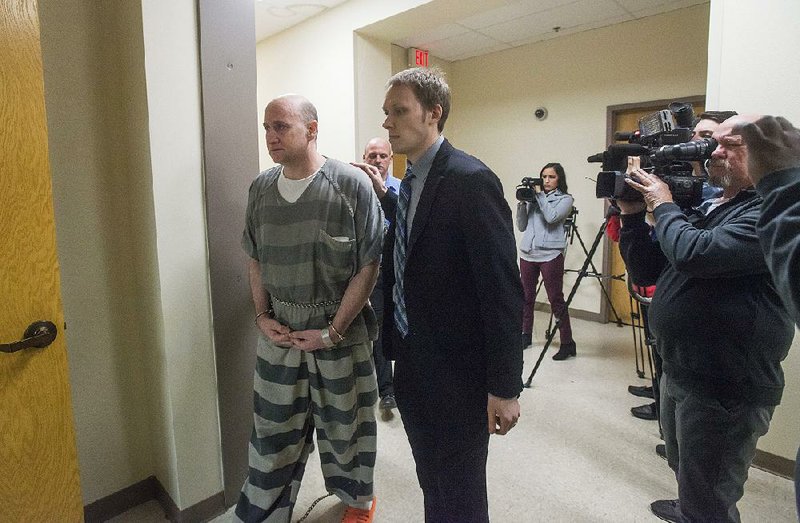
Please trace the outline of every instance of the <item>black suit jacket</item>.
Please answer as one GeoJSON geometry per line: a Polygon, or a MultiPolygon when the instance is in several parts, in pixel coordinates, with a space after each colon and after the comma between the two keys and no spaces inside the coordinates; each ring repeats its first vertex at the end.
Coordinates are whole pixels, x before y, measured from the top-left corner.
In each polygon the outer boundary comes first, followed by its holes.
{"type": "Polygon", "coordinates": [[[496,175],[479,160],[455,148],[445,139],[434,159],[418,204],[410,236],[404,278],[405,300],[410,329],[405,352],[395,351],[392,289],[395,281],[393,255],[395,228],[393,223],[386,238],[384,257],[384,351],[393,359],[414,358],[414,369],[425,369],[419,379],[432,380],[430,392],[436,394],[446,390],[485,404],[487,392],[505,398],[517,397],[522,387],[522,349],[520,339],[523,295],[517,263],[511,211],[503,195],[502,185],[496,175]]]}

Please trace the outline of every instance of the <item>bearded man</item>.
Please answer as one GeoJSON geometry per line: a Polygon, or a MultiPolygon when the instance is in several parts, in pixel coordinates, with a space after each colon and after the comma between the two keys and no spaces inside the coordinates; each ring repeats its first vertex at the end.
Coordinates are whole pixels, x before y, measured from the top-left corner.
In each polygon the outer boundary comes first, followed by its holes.
{"type": "Polygon", "coordinates": [[[722,188],[722,195],[713,201],[705,213],[685,213],[674,203],[667,185],[654,175],[638,169],[627,183],[643,194],[645,202],[618,202],[621,212],[620,248],[631,278],[638,285],[657,285],[649,312],[649,321],[663,365],[660,392],[660,413],[668,461],[678,477],[678,499],[654,501],[650,509],[664,520],[686,522],[740,522],[736,503],[741,497],[759,437],[766,433],[775,407],[780,401],[784,386],[781,361],[786,357],[794,334],[793,324],[779,298],[767,268],[756,231],[761,202],[748,176],[748,150],[741,136],[733,131],[741,122],[738,116],[724,121],[712,135],[719,144],[708,164],[710,183],[722,188]],[[653,212],[657,242],[652,242],[644,211],[653,212]]]}

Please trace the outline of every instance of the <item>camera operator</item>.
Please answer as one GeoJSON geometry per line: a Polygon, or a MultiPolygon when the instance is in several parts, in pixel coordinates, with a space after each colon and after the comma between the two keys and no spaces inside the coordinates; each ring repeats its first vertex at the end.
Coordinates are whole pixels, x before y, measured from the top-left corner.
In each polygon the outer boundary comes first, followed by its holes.
{"type": "MultiPolygon", "coordinates": [[[[695,141],[712,137],[715,130],[727,119],[738,114],[736,111],[704,111],[698,118],[693,127],[692,140],[695,141]]],[[[701,210],[703,209],[706,202],[721,195],[722,189],[706,183],[703,186],[701,210]]],[[[703,162],[696,161],[692,163],[695,176],[705,176],[708,174],[703,162]]]]}
{"type": "MultiPolygon", "coordinates": [[[[749,116],[736,120],[735,132],[741,132],[749,151],[749,175],[763,199],[761,216],[756,226],[767,263],[784,303],[798,326],[800,326],[800,273],[797,269],[800,255],[800,237],[797,233],[800,228],[800,131],[784,118],[769,116],[749,116]]],[[[797,510],[800,519],[800,452],[799,448],[795,466],[795,486],[797,510]]]]}
{"type": "MultiPolygon", "coordinates": [[[[734,111],[704,111],[693,123],[691,140],[696,141],[711,138],[721,123],[738,113],[734,111]]],[[[656,351],[653,355],[655,374],[651,391],[654,402],[630,408],[632,415],[640,419],[649,420],[658,420],[659,401],[659,391],[658,384],[662,371],[662,360],[656,351]]],[[[702,190],[702,201],[696,209],[706,214],[723,192],[723,188],[704,182],[702,190]]],[[[693,175],[699,177],[708,175],[703,161],[692,161],[693,175]]],[[[636,395],[640,395],[646,392],[646,388],[631,386],[628,391],[636,395]]],[[[664,445],[658,444],[655,452],[664,458],[665,454],[664,445]]]]}
{"type": "Polygon", "coordinates": [[[741,497],[758,438],[767,432],[774,408],[780,401],[784,385],[780,362],[785,358],[794,334],[793,326],[776,292],[763,257],[756,228],[761,202],[748,177],[747,150],[740,136],[732,133],[733,123],[724,121],[712,135],[719,144],[708,163],[710,183],[723,189],[722,198],[704,215],[694,213],[688,218],[673,201],[668,186],[656,176],[637,168],[627,183],[643,195],[645,202],[618,200],[622,215],[620,249],[634,283],[657,286],[649,311],[649,320],[664,367],[660,390],[660,412],[668,460],[677,476],[679,500],[661,500],[651,503],[651,511],[667,521],[740,521],[736,503],[741,497]],[[645,211],[654,213],[657,243],[652,241],[645,219],[645,211]]]}
{"type": "Polygon", "coordinates": [[[518,203],[516,221],[518,229],[524,233],[519,247],[520,255],[520,270],[524,293],[522,335],[524,348],[532,343],[533,310],[539,274],[541,273],[548,299],[555,317],[560,319],[559,329],[560,339],[559,351],[553,356],[553,360],[560,361],[576,355],[576,345],[572,337],[570,320],[563,294],[564,252],[567,242],[566,238],[565,223],[572,210],[573,198],[568,192],[565,172],[560,163],[547,163],[540,172],[541,184],[537,179],[533,185],[535,192],[531,201],[522,201],[518,203]]]}

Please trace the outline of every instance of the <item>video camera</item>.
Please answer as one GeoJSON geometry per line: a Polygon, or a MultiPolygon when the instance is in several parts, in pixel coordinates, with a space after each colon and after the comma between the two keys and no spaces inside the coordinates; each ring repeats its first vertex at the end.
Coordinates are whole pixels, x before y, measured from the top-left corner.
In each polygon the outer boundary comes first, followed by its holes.
{"type": "Polygon", "coordinates": [[[522,202],[532,202],[535,197],[535,186],[543,187],[543,179],[540,177],[536,178],[530,177],[524,177],[516,189],[516,198],[522,202]]]}
{"type": "Polygon", "coordinates": [[[643,116],[639,121],[639,129],[631,133],[615,133],[615,141],[627,140],[628,144],[612,144],[603,152],[586,158],[589,163],[602,162],[603,170],[597,176],[596,197],[630,201],[643,201],[642,195],[625,183],[628,157],[639,156],[642,168],[658,176],[668,185],[676,204],[685,209],[699,205],[702,200],[702,188],[706,177],[694,176],[691,161],[702,161],[710,158],[718,143],[712,137],[692,142],[694,114],[691,103],[672,102],[667,109],[643,116]]]}

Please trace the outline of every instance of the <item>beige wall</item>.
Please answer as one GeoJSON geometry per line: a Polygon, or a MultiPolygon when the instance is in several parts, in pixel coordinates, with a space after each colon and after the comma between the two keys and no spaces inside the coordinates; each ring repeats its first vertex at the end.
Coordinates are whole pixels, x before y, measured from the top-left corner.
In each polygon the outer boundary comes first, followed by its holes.
{"type": "MultiPolygon", "coordinates": [[[[523,176],[536,176],[545,163],[562,162],[579,214],[577,222],[581,236],[589,249],[603,219],[603,201],[595,198],[595,179],[601,164],[588,164],[585,158],[606,148],[606,107],[612,105],[704,94],[706,69],[705,36],[707,32],[708,6],[701,6],[581,33],[452,63],[450,82],[453,91],[452,111],[445,132],[454,144],[479,157],[496,172],[502,181],[509,204],[516,212],[515,187],[523,176]],[[534,108],[545,106],[550,114],[545,121],[538,121],[533,115],[534,108]],[[656,35],[670,35],[669,52],[665,52],[666,44],[656,35]]],[[[570,308],[599,312],[601,295],[596,279],[584,278],[570,308]]],[[[585,256],[577,241],[568,249],[566,267],[580,269],[585,256]]],[[[565,276],[565,295],[575,281],[575,274],[565,276]]],[[[597,268],[602,268],[602,245],[593,259],[597,268]]]]}
{"type": "Polygon", "coordinates": [[[200,155],[197,49],[193,2],[145,2],[144,19],[142,2],[69,0],[62,2],[40,2],[47,110],[60,264],[83,501],[88,504],[156,474],[181,509],[221,491],[218,432],[208,300],[200,155]]]}
{"type": "MultiPolygon", "coordinates": [[[[708,52],[709,69],[707,90],[709,106],[736,110],[742,113],[762,113],[783,115],[797,125],[800,121],[800,102],[796,89],[800,83],[800,63],[796,55],[800,45],[800,35],[795,26],[800,17],[800,3],[795,0],[770,0],[766,2],[753,0],[712,0],[708,52]]],[[[782,404],[776,409],[769,433],[759,441],[759,449],[794,460],[800,438],[800,423],[797,418],[800,411],[800,332],[796,332],[794,343],[783,365],[786,383],[782,404]]]]}

